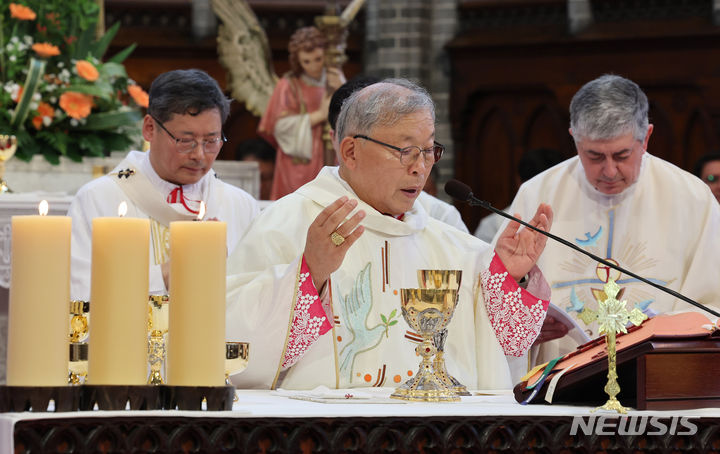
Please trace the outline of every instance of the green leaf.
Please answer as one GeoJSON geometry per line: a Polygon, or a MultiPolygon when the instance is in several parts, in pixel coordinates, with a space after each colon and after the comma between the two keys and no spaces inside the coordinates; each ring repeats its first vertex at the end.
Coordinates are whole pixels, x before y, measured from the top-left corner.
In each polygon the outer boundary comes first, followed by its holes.
{"type": "Polygon", "coordinates": [[[387,324],[387,320],[385,316],[382,314],[380,314],[382,322],[385,324],[387,324]]]}
{"type": "Polygon", "coordinates": [[[67,92],[76,92],[86,94],[103,98],[107,98],[113,94],[112,86],[108,82],[97,81],[92,85],[71,85],[62,91],[67,92]]]}
{"type": "Polygon", "coordinates": [[[90,53],[91,46],[94,38],[95,32],[94,28],[91,27],[86,29],[78,36],[78,40],[75,44],[74,53],[73,51],[72,57],[79,60],[86,59],[90,53]]]}
{"type": "Polygon", "coordinates": [[[127,73],[123,65],[118,63],[111,62],[107,62],[101,65],[100,72],[107,77],[127,77],[127,73]]]}
{"type": "Polygon", "coordinates": [[[388,325],[388,326],[392,326],[398,323],[398,320],[395,320],[391,321],[388,325]]]}
{"type": "Polygon", "coordinates": [[[122,63],[134,50],[138,44],[134,43],[112,57],[107,60],[107,62],[118,63],[122,63]]]}
{"type": "Polygon", "coordinates": [[[87,151],[89,155],[101,156],[103,153],[104,145],[102,140],[99,136],[92,134],[82,134],[78,139],[78,147],[82,150],[87,151]]]}
{"type": "Polygon", "coordinates": [[[23,88],[23,92],[11,120],[11,128],[14,129],[22,128],[25,120],[30,110],[30,104],[35,93],[39,85],[45,70],[46,61],[43,59],[37,59],[33,57],[31,59],[27,77],[23,88]]]}
{"type": "Polygon", "coordinates": [[[395,309],[391,312],[390,317],[391,319],[395,317],[397,312],[397,309],[395,309]]]}
{"type": "Polygon", "coordinates": [[[88,117],[86,123],[75,128],[78,130],[95,130],[114,129],[122,126],[133,125],[135,124],[143,118],[142,114],[138,111],[134,110],[120,110],[115,111],[92,114],[88,117]]]}
{"type": "Polygon", "coordinates": [[[105,148],[101,156],[106,156],[109,152],[114,151],[121,151],[125,152],[129,151],[132,145],[133,145],[133,141],[126,135],[118,133],[110,132],[112,133],[105,133],[103,137],[105,144],[105,148]]]}
{"type": "Polygon", "coordinates": [[[91,47],[90,53],[96,58],[101,59],[107,50],[108,47],[118,31],[119,30],[120,22],[118,21],[113,24],[110,28],[106,30],[105,34],[91,47]]]}

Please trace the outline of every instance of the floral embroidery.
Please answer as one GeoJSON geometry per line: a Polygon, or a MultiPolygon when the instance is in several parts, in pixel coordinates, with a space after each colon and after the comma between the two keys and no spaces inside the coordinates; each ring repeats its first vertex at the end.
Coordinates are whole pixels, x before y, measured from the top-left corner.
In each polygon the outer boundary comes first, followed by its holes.
{"type": "Polygon", "coordinates": [[[295,307],[282,366],[284,368],[294,365],[320,336],[331,330],[332,326],[323,308],[318,292],[309,276],[309,269],[306,262],[303,258],[299,275],[295,307]]]}
{"type": "Polygon", "coordinates": [[[519,287],[517,283],[508,273],[500,258],[495,254],[491,262],[489,269],[482,272],[481,276],[484,298],[490,322],[506,355],[519,357],[526,353],[539,334],[545,317],[549,302],[537,298],[527,291],[519,287]]]}

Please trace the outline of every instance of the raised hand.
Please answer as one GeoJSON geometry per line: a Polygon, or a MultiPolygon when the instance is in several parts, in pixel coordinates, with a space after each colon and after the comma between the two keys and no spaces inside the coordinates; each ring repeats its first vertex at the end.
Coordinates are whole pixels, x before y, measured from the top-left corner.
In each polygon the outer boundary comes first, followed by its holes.
{"type": "MultiPolygon", "coordinates": [[[[495,250],[501,260],[512,277],[519,281],[527,274],[537,261],[545,246],[547,237],[528,228],[523,227],[515,221],[511,221],[498,239],[495,250]]],[[[540,204],[534,216],[528,224],[548,232],[552,224],[553,213],[551,207],[547,204],[540,204]]],[[[519,214],[514,216],[520,218],[519,214]]]]}
{"type": "Polygon", "coordinates": [[[324,209],[316,218],[308,229],[304,257],[309,268],[313,282],[318,290],[322,288],[332,272],[339,268],[348,250],[364,231],[364,227],[358,225],[365,216],[365,212],[360,210],[345,222],[346,217],[357,205],[357,200],[351,200],[343,196],[324,209]]]}

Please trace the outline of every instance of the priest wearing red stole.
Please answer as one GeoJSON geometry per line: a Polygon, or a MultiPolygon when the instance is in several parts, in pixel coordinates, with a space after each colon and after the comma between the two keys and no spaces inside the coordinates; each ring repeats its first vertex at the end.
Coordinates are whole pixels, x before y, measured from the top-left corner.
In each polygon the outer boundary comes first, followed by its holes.
{"type": "MultiPolygon", "coordinates": [[[[227,337],[251,342],[253,353],[246,371],[232,378],[238,387],[308,389],[323,385],[331,388],[397,386],[416,373],[419,361],[414,351],[418,338],[400,314],[400,288],[418,288],[418,269],[458,269],[463,271],[458,303],[444,349],[448,372],[469,388],[507,388],[512,385],[505,355],[522,355],[532,345],[546,316],[548,286],[535,264],[545,245],[546,237],[515,224],[508,227],[495,250],[477,238],[430,217],[421,204],[416,201],[435,162],[441,157],[445,147],[435,141],[435,106],[425,90],[407,80],[396,79],[374,84],[352,94],[344,104],[337,122],[340,156],[340,167],[325,167],[313,181],[271,205],[260,214],[228,261],[227,337]]],[[[529,222],[541,229],[550,229],[553,210],[542,204],[529,222]]]]}

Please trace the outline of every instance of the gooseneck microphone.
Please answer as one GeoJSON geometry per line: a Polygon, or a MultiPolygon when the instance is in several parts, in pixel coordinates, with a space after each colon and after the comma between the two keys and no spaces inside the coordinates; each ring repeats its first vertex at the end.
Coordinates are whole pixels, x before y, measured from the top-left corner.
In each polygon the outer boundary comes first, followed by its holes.
{"type": "Polygon", "coordinates": [[[564,239],[543,230],[537,228],[503,211],[492,206],[489,202],[478,199],[473,194],[471,188],[467,185],[455,179],[450,179],[445,186],[445,192],[452,197],[460,201],[465,202],[472,206],[480,206],[499,215],[516,222],[530,229],[538,232],[591,258],[596,261],[621,272],[660,290],[686,302],[715,316],[720,317],[719,313],[673,290],[644,278],[613,263],[599,257],[587,251],[564,239]]]}

